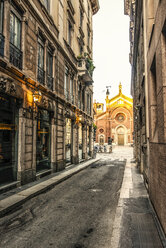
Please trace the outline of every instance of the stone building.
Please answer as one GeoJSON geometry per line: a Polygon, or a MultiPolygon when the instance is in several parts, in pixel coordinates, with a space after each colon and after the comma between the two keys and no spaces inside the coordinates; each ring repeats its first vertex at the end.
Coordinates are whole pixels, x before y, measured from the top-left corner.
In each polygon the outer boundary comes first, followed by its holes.
{"type": "Polygon", "coordinates": [[[112,144],[117,145],[131,145],[133,142],[133,100],[122,93],[122,86],[120,82],[119,87],[119,93],[114,97],[110,99],[109,98],[109,92],[107,88],[106,97],[106,111],[104,111],[104,104],[102,103],[94,103],[94,109],[96,114],[94,117],[94,122],[97,127],[96,134],[96,143],[100,145],[108,145],[112,140],[112,144]]]}
{"type": "Polygon", "coordinates": [[[76,163],[93,155],[93,96],[92,75],[94,67],[93,64],[93,49],[92,42],[93,38],[92,19],[99,9],[99,5],[98,0],[23,0],[1,0],[0,3],[0,187],[5,187],[23,184],[27,183],[50,173],[64,169],[67,164],[76,163]]]}
{"type": "Polygon", "coordinates": [[[165,197],[166,191],[165,187],[166,175],[165,171],[166,155],[166,83],[166,0],[125,0],[125,14],[130,15],[130,41],[131,47],[130,60],[132,67],[132,77],[131,79],[132,93],[134,100],[134,126],[135,148],[135,156],[137,164],[144,176],[145,182],[148,188],[149,194],[151,200],[164,231],[166,234],[166,201],[165,197]]]}

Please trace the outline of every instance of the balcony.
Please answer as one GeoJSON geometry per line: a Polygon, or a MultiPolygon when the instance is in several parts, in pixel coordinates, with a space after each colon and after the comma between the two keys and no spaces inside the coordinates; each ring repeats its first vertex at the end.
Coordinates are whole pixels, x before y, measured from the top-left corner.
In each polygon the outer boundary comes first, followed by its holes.
{"type": "Polygon", "coordinates": [[[5,40],[4,36],[0,33],[0,56],[3,57],[4,57],[4,44],[5,40]]]}
{"type": "Polygon", "coordinates": [[[13,65],[21,70],[22,70],[22,51],[15,46],[11,43],[10,44],[10,63],[14,64],[13,65]]]}
{"type": "Polygon", "coordinates": [[[93,73],[93,71],[95,68],[93,64],[93,62],[86,54],[85,57],[78,58],[79,75],[81,80],[84,82],[86,86],[88,86],[92,85],[93,81],[92,77],[93,73]]]}
{"type": "Polygon", "coordinates": [[[47,74],[47,87],[52,90],[53,90],[53,77],[47,74]]]}
{"type": "Polygon", "coordinates": [[[38,73],[37,78],[38,82],[42,84],[43,85],[44,85],[45,79],[45,73],[43,69],[38,66],[38,73]]]}

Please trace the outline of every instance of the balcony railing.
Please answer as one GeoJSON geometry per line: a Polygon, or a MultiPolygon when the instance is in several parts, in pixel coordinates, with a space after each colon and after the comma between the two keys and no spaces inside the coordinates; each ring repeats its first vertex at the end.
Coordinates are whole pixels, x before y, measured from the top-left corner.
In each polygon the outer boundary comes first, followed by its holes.
{"type": "Polygon", "coordinates": [[[53,77],[51,77],[51,76],[47,74],[47,87],[52,90],[53,90],[53,77]]]}
{"type": "Polygon", "coordinates": [[[44,85],[45,79],[45,73],[43,69],[38,66],[38,73],[37,78],[38,82],[44,85]]]}
{"type": "Polygon", "coordinates": [[[3,57],[4,57],[4,44],[5,40],[4,36],[0,33],[0,56],[3,57]]]}
{"type": "Polygon", "coordinates": [[[22,68],[22,53],[20,49],[19,49],[11,43],[10,44],[10,63],[11,63],[15,66],[21,70],[22,68]]]}

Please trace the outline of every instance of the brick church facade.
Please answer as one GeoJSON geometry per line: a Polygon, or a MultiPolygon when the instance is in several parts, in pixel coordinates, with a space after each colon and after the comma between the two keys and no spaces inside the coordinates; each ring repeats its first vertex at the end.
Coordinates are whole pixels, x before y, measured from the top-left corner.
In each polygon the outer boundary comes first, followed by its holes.
{"type": "Polygon", "coordinates": [[[104,111],[104,104],[102,103],[95,102],[94,105],[95,116],[94,117],[96,127],[97,125],[96,136],[96,143],[100,145],[105,145],[109,144],[112,139],[112,144],[115,145],[129,145],[133,144],[133,99],[126,96],[122,93],[122,86],[120,82],[119,87],[119,94],[114,97],[110,99],[109,98],[109,91],[107,88],[106,97],[106,111],[104,111]]]}

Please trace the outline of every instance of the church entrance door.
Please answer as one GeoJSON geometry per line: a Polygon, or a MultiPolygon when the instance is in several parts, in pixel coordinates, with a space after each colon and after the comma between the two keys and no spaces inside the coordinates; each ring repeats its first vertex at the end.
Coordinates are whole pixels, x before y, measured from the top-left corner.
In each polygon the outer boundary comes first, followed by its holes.
{"type": "Polygon", "coordinates": [[[124,137],[125,132],[124,128],[122,126],[118,128],[117,131],[117,139],[118,143],[117,141],[118,145],[124,145],[125,142],[124,141],[125,135],[124,137]]]}
{"type": "Polygon", "coordinates": [[[124,134],[118,134],[118,145],[124,145],[124,134]]]}

